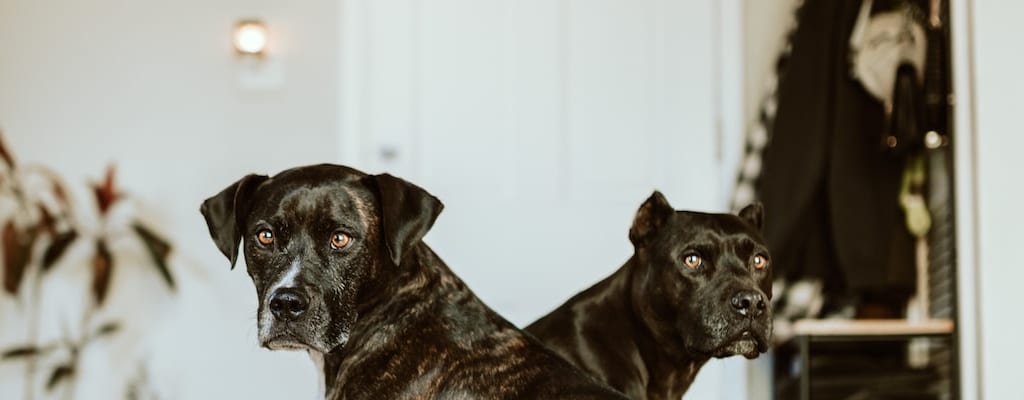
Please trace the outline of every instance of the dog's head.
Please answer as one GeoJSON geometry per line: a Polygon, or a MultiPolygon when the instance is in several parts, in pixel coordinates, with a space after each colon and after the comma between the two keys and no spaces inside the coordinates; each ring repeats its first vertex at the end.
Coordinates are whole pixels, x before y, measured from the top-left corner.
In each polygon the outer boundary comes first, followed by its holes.
{"type": "Polygon", "coordinates": [[[317,165],[286,170],[275,176],[248,175],[202,203],[201,209],[214,242],[234,267],[242,241],[248,272],[258,292],[258,333],[260,345],[272,349],[304,349],[326,353],[345,345],[357,317],[361,296],[371,295],[372,285],[400,268],[403,259],[428,231],[443,207],[439,200],[417,186],[387,174],[369,175],[343,166],[317,165]]]}
{"type": "Polygon", "coordinates": [[[771,312],[770,308],[772,269],[770,255],[761,234],[763,207],[759,204],[750,205],[735,215],[675,211],[661,193],[655,192],[640,207],[629,233],[640,268],[633,278],[632,296],[641,316],[659,339],[690,355],[722,357],[738,354],[753,358],[766,351],[771,333],[771,312]]]}

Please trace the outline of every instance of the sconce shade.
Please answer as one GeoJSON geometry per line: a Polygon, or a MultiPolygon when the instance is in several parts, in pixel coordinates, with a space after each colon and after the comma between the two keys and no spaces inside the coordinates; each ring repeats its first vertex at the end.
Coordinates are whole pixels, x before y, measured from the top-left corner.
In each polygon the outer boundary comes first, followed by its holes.
{"type": "Polygon", "coordinates": [[[236,24],[233,34],[233,43],[237,52],[244,55],[262,55],[265,53],[268,41],[269,32],[266,26],[262,21],[252,20],[244,20],[236,24]]]}

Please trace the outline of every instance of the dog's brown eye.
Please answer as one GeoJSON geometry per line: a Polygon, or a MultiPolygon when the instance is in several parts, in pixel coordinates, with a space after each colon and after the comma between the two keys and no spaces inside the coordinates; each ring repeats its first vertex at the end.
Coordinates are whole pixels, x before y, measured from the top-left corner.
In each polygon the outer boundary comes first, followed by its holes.
{"type": "Polygon", "coordinates": [[[702,259],[699,255],[691,254],[684,257],[684,264],[690,268],[696,268],[702,265],[702,259]]]}
{"type": "Polygon", "coordinates": [[[335,232],[332,237],[331,244],[332,248],[337,249],[341,249],[347,247],[351,241],[351,237],[346,234],[342,232],[335,232]]]}
{"type": "Polygon", "coordinates": [[[767,265],[768,264],[768,260],[765,256],[759,255],[755,255],[752,259],[752,264],[754,268],[760,270],[760,269],[764,269],[767,265]]]}
{"type": "Polygon", "coordinates": [[[261,245],[266,246],[273,244],[274,236],[273,232],[268,229],[265,229],[258,231],[256,236],[257,240],[261,245]]]}

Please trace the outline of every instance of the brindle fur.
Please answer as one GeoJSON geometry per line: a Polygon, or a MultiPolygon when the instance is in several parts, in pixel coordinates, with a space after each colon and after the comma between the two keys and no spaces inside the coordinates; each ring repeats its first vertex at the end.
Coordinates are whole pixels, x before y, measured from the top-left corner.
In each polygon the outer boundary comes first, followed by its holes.
{"type": "Polygon", "coordinates": [[[293,260],[300,259],[302,268],[295,282],[310,294],[310,305],[302,319],[292,322],[272,322],[270,327],[260,326],[261,344],[269,348],[300,349],[324,354],[323,367],[327,399],[620,399],[624,397],[577,369],[487,307],[472,292],[421,239],[441,210],[441,203],[420,188],[389,175],[370,175],[341,166],[320,165],[287,170],[273,177],[249,175],[205,202],[202,210],[217,245],[234,264],[240,239],[244,244],[246,264],[260,300],[258,313],[264,313],[267,286],[280,278],[293,260]],[[344,251],[333,251],[326,245],[331,233],[341,228],[354,239],[344,251]],[[258,228],[273,226],[276,238],[273,249],[259,246],[254,238],[258,228]]]}

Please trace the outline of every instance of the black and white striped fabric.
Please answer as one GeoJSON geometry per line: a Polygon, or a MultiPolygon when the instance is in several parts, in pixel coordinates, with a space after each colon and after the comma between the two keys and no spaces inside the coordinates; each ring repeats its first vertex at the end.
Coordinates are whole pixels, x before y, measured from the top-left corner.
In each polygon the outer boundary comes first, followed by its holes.
{"type": "Polygon", "coordinates": [[[757,183],[761,176],[762,154],[771,136],[771,131],[775,118],[777,102],[777,92],[779,77],[785,71],[785,67],[792,50],[792,39],[798,24],[798,15],[804,0],[798,0],[789,22],[784,46],[777,58],[773,71],[765,80],[762,99],[760,101],[756,118],[748,130],[744,151],[739,170],[737,179],[730,206],[734,212],[758,200],[757,183]]]}
{"type": "MultiPolygon", "coordinates": [[[[791,56],[793,36],[796,32],[803,0],[796,0],[789,24],[784,44],[777,58],[771,75],[766,78],[757,114],[747,133],[744,150],[730,206],[734,212],[760,199],[757,189],[762,172],[762,160],[763,153],[770,140],[776,115],[779,79],[785,72],[787,62],[791,56]]],[[[788,341],[792,336],[792,322],[798,319],[821,316],[824,303],[823,286],[819,280],[806,279],[793,282],[777,279],[773,285],[773,301],[774,327],[773,340],[777,345],[788,341]]],[[[852,309],[845,308],[823,316],[829,318],[852,318],[852,309]]]]}

